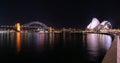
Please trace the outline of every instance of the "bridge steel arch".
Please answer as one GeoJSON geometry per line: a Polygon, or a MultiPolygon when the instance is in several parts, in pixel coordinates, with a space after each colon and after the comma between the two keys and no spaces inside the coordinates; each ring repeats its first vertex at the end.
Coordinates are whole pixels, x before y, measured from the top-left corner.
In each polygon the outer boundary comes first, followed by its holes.
{"type": "MultiPolygon", "coordinates": [[[[49,27],[43,23],[38,21],[35,21],[22,25],[23,28],[30,28],[32,24],[33,25],[39,25],[41,27],[38,27],[38,28],[49,29],[49,27]]],[[[34,26],[33,28],[37,28],[37,27],[34,26]]]]}

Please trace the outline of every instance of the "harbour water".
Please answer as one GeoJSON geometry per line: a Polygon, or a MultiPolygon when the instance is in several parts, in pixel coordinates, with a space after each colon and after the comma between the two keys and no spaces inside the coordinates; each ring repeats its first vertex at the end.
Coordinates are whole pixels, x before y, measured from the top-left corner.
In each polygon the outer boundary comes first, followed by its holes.
{"type": "Polygon", "coordinates": [[[47,33],[31,32],[0,32],[0,62],[8,62],[25,63],[101,63],[102,60],[104,56],[108,50],[112,42],[112,40],[111,36],[107,35],[99,34],[92,34],[74,33],[47,33]]]}

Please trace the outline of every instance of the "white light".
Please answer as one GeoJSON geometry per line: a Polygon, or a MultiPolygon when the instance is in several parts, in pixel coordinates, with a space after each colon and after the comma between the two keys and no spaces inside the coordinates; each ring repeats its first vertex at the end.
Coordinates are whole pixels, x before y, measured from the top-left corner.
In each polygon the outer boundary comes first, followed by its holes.
{"type": "Polygon", "coordinates": [[[91,22],[87,27],[87,29],[93,29],[99,25],[100,23],[98,19],[97,18],[93,18],[91,22]]]}

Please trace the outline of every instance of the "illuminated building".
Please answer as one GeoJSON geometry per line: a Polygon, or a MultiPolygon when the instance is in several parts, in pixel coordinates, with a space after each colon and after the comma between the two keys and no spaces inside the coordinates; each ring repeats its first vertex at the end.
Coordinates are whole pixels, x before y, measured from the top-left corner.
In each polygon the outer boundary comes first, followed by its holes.
{"type": "Polygon", "coordinates": [[[89,25],[88,24],[87,29],[93,29],[99,25],[100,23],[98,19],[97,18],[93,18],[89,25]]]}
{"type": "Polygon", "coordinates": [[[87,27],[88,30],[96,30],[107,29],[111,29],[112,27],[111,23],[107,21],[104,21],[100,23],[98,19],[97,18],[93,18],[91,22],[87,27]]]}

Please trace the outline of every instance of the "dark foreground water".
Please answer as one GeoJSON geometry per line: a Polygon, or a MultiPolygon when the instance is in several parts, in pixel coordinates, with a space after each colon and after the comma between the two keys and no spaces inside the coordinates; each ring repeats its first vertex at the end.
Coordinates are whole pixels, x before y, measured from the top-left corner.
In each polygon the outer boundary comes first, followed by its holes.
{"type": "Polygon", "coordinates": [[[111,37],[107,35],[93,34],[88,34],[76,33],[72,34],[68,33],[64,33],[52,34],[54,33],[46,34],[34,32],[0,32],[0,63],[6,63],[4,62],[12,63],[10,62],[23,63],[101,63],[102,60],[106,52],[109,48],[111,44],[112,40],[112,38],[111,37]]]}

